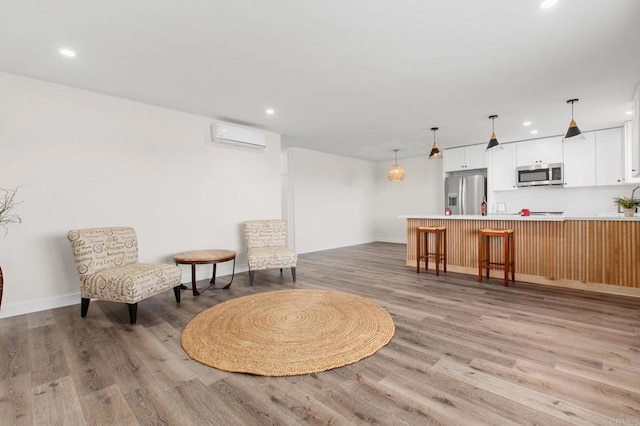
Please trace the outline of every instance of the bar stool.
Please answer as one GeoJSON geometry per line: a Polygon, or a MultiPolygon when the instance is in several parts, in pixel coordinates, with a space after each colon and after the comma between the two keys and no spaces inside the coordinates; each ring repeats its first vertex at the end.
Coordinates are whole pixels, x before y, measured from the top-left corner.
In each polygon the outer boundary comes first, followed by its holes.
{"type": "Polygon", "coordinates": [[[447,240],[446,227],[443,226],[439,227],[416,227],[417,244],[416,247],[417,273],[420,273],[420,262],[423,258],[425,262],[425,270],[428,270],[429,259],[434,259],[435,263],[436,276],[439,276],[440,266],[440,261],[443,261],[444,272],[447,272],[447,240]],[[429,252],[429,235],[435,234],[435,252],[429,252]],[[424,254],[421,253],[424,246],[424,254]],[[424,234],[424,240],[422,237],[424,234]]]}
{"type": "Polygon", "coordinates": [[[489,278],[489,273],[490,269],[504,270],[504,285],[508,287],[508,276],[511,271],[511,281],[515,283],[515,248],[514,233],[513,229],[480,229],[478,232],[478,282],[482,282],[482,277],[483,269],[486,269],[486,277],[489,278]],[[503,262],[492,262],[490,254],[491,237],[497,237],[501,238],[503,253],[503,262]]]}

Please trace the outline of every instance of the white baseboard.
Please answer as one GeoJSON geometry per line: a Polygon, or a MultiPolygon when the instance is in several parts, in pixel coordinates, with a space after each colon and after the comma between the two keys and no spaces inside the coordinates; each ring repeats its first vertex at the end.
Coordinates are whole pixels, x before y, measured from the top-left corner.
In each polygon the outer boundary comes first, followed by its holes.
{"type": "Polygon", "coordinates": [[[334,249],[364,244],[375,242],[376,240],[372,238],[372,239],[348,241],[319,247],[303,247],[299,249],[295,249],[298,254],[305,254],[334,249]]]}
{"type": "Polygon", "coordinates": [[[382,237],[378,237],[374,240],[377,242],[383,242],[392,243],[405,244],[407,243],[406,238],[383,237],[382,237]]]}
{"type": "Polygon", "coordinates": [[[58,308],[71,305],[80,304],[80,292],[72,293],[73,294],[52,297],[50,298],[34,300],[26,302],[9,304],[3,304],[0,308],[0,318],[4,318],[36,312],[45,310],[58,308]]]}

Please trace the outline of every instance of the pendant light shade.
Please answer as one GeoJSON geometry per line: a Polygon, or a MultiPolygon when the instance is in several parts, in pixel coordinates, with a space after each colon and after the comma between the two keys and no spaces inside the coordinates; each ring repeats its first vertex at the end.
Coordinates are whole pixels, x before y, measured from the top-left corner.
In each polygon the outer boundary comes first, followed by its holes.
{"type": "Polygon", "coordinates": [[[437,159],[442,158],[442,153],[437,146],[435,133],[438,129],[438,127],[434,127],[430,129],[433,131],[433,139],[434,139],[432,147],[430,154],[428,158],[431,159],[437,159]]]}
{"type": "Polygon", "coordinates": [[[397,153],[400,149],[394,149],[395,155],[395,164],[389,169],[388,174],[388,179],[391,181],[403,181],[405,177],[405,172],[403,168],[397,164],[397,153]]]}
{"type": "Polygon", "coordinates": [[[574,119],[573,112],[573,104],[579,101],[579,99],[572,99],[567,101],[567,103],[571,103],[571,119],[569,127],[563,140],[563,142],[582,141],[586,139],[584,135],[581,132],[576,123],[574,119]]]}
{"type": "Polygon", "coordinates": [[[495,118],[499,117],[497,116],[499,115],[492,115],[488,117],[492,120],[492,134],[490,138],[490,140],[487,146],[486,151],[499,151],[503,149],[502,145],[499,143],[496,137],[494,129],[495,118]]]}

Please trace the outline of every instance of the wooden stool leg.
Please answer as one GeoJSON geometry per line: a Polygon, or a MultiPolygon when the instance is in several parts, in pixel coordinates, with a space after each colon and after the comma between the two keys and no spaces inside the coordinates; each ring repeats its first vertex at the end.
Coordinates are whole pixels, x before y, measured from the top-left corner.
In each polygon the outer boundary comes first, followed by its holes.
{"type": "Polygon", "coordinates": [[[424,260],[425,266],[425,271],[428,271],[429,267],[429,235],[430,235],[428,232],[424,233],[423,244],[423,256],[425,256],[424,260]]]}
{"type": "Polygon", "coordinates": [[[436,276],[439,276],[440,255],[440,231],[435,232],[435,262],[436,276]]]}
{"type": "Polygon", "coordinates": [[[447,232],[445,228],[444,233],[444,253],[443,257],[444,265],[444,272],[447,272],[447,232]]]}
{"type": "Polygon", "coordinates": [[[510,261],[510,255],[511,251],[510,250],[509,243],[510,239],[508,235],[505,235],[502,239],[503,244],[504,258],[503,260],[504,264],[504,285],[508,287],[508,281],[510,261]]]}
{"type": "Polygon", "coordinates": [[[482,277],[483,247],[483,238],[482,234],[479,234],[478,239],[478,282],[482,283],[482,277]]]}
{"type": "Polygon", "coordinates": [[[485,274],[487,279],[489,279],[490,275],[490,271],[491,263],[490,261],[491,257],[491,238],[487,236],[486,236],[482,239],[484,239],[486,258],[485,263],[486,261],[486,269],[485,274]]]}
{"type": "Polygon", "coordinates": [[[420,241],[421,237],[421,233],[420,231],[416,229],[416,267],[417,265],[416,272],[420,274],[420,260],[421,252],[420,248],[421,246],[420,241]]]}
{"type": "Polygon", "coordinates": [[[512,282],[515,282],[515,236],[514,234],[510,234],[511,240],[511,276],[512,282]]]}

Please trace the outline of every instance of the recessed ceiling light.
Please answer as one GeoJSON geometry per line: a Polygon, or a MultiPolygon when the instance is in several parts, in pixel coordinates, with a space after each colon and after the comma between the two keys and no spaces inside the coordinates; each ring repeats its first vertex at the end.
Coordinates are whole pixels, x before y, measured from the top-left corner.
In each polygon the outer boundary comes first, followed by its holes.
{"type": "Polygon", "coordinates": [[[60,54],[66,57],[70,57],[71,58],[76,57],[76,53],[74,50],[67,48],[60,48],[59,51],[60,54]]]}
{"type": "Polygon", "coordinates": [[[533,134],[537,134],[538,132],[538,130],[533,130],[529,133],[533,134]]]}
{"type": "Polygon", "coordinates": [[[266,109],[266,114],[271,115],[275,114],[275,110],[273,109],[266,109]]]}
{"type": "Polygon", "coordinates": [[[523,121],[523,126],[529,126],[533,123],[530,121],[525,121],[524,123],[523,121]]]}
{"type": "Polygon", "coordinates": [[[631,110],[627,111],[626,110],[626,115],[633,115],[633,111],[631,110]]]}
{"type": "Polygon", "coordinates": [[[556,5],[558,1],[559,0],[542,0],[538,5],[539,8],[542,9],[547,9],[552,7],[556,5]]]}

